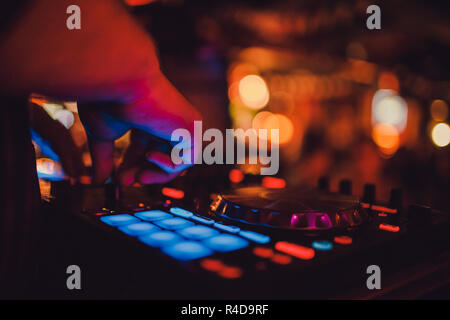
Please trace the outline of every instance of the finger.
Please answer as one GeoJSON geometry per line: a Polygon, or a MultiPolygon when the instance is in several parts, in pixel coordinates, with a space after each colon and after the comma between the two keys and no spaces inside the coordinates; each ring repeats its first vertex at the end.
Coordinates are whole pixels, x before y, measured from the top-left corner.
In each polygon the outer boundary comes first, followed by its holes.
{"type": "Polygon", "coordinates": [[[121,164],[118,171],[117,178],[120,184],[124,186],[128,186],[132,185],[135,181],[135,177],[137,173],[141,170],[142,165],[145,165],[145,161],[144,157],[150,140],[149,134],[144,132],[133,129],[130,135],[130,143],[125,153],[121,164]]]}
{"type": "Polygon", "coordinates": [[[136,182],[138,182],[142,184],[166,183],[170,181],[175,178],[178,174],[179,173],[167,173],[159,169],[147,169],[139,172],[136,177],[136,182]]]}
{"type": "Polygon", "coordinates": [[[203,119],[199,113],[187,100],[169,81],[160,71],[151,75],[151,79],[138,83],[134,83],[131,89],[134,93],[122,101],[128,107],[116,109],[116,116],[127,121],[134,127],[161,138],[167,141],[171,141],[172,132],[177,129],[187,129],[193,137],[194,129],[194,121],[203,119]]]}
{"type": "Polygon", "coordinates": [[[117,178],[118,181],[121,186],[129,186],[133,185],[136,181],[136,177],[141,168],[137,166],[135,166],[131,167],[123,168],[118,171],[117,178]]]}
{"type": "Polygon", "coordinates": [[[103,141],[97,140],[91,137],[88,137],[89,142],[89,146],[92,159],[93,173],[92,184],[97,185],[105,183],[107,179],[111,176],[114,168],[114,141],[103,141]]]}
{"type": "Polygon", "coordinates": [[[80,117],[86,130],[92,159],[93,174],[92,183],[95,184],[103,184],[112,174],[114,167],[114,141],[123,135],[130,129],[128,125],[112,118],[105,113],[103,109],[108,107],[104,104],[93,104],[81,103],[78,108],[80,117]]]}
{"type": "Polygon", "coordinates": [[[179,173],[188,168],[191,165],[185,164],[178,164],[178,165],[174,163],[169,155],[165,153],[159,151],[153,150],[155,151],[150,151],[146,153],[146,157],[147,161],[156,165],[164,171],[168,173],[179,173]]]}

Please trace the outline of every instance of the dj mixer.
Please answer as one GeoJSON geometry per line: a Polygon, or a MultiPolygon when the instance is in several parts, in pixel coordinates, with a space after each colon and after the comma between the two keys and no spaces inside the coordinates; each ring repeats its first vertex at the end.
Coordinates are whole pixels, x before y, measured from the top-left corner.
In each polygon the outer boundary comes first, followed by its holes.
{"type": "Polygon", "coordinates": [[[205,190],[204,194],[196,188],[160,186],[119,188],[110,184],[103,187],[69,187],[65,182],[53,183],[50,205],[53,210],[50,229],[52,241],[64,245],[64,250],[54,252],[55,260],[67,258],[67,263],[79,265],[83,273],[83,293],[66,293],[71,297],[124,298],[185,299],[221,299],[376,298],[403,298],[432,297],[435,290],[444,290],[447,294],[450,268],[449,246],[450,240],[450,214],[417,205],[402,206],[401,190],[393,189],[389,203],[376,202],[374,185],[366,184],[362,199],[351,195],[351,181],[341,181],[338,192],[329,191],[327,178],[322,178],[317,188],[292,188],[270,189],[254,183],[232,186],[227,192],[209,193],[205,190]],[[369,289],[367,283],[369,276],[368,267],[374,265],[380,268],[381,288],[369,289]]]}

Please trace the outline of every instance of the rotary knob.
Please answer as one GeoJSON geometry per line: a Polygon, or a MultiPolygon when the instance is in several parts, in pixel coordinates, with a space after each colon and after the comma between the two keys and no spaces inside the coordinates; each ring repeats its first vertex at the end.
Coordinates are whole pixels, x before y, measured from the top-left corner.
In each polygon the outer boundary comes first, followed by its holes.
{"type": "Polygon", "coordinates": [[[351,180],[345,179],[344,179],[339,182],[339,193],[346,195],[351,195],[352,191],[352,184],[351,180]]]}
{"type": "Polygon", "coordinates": [[[318,186],[319,190],[324,191],[329,191],[329,181],[328,177],[321,177],[318,182],[318,186]]]}
{"type": "Polygon", "coordinates": [[[371,204],[375,203],[376,198],[375,194],[376,192],[376,188],[374,184],[365,184],[364,186],[362,202],[371,204]]]}

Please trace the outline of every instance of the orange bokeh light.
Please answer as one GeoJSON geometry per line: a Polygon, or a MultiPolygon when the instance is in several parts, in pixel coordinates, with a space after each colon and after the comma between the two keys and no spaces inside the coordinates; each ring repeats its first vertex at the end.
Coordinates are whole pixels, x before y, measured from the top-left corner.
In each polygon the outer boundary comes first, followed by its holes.
{"type": "Polygon", "coordinates": [[[381,89],[389,89],[393,90],[397,92],[399,91],[399,81],[396,75],[390,72],[381,72],[378,78],[378,88],[381,89]]]}
{"type": "Polygon", "coordinates": [[[163,189],[162,187],[161,193],[165,196],[176,199],[180,199],[184,198],[184,192],[181,190],[176,189],[172,188],[164,187],[163,189]]]}
{"type": "Polygon", "coordinates": [[[238,169],[231,169],[229,173],[229,177],[230,181],[234,183],[238,183],[242,181],[244,179],[244,175],[242,171],[238,169]]]}
{"type": "Polygon", "coordinates": [[[248,108],[257,110],[262,108],[266,106],[269,100],[269,91],[266,82],[260,76],[252,74],[254,75],[248,75],[240,80],[238,89],[240,97],[242,101],[248,108]]]}
{"type": "Polygon", "coordinates": [[[294,127],[292,121],[286,116],[282,114],[274,114],[270,112],[266,111],[262,111],[255,116],[252,121],[252,127],[256,130],[261,129],[265,129],[269,132],[267,138],[270,139],[271,131],[273,129],[279,129],[279,144],[284,144],[290,142],[293,136],[294,132],[294,127]]]}
{"type": "Polygon", "coordinates": [[[372,134],[373,139],[375,143],[379,146],[382,152],[386,154],[392,154],[396,152],[399,146],[400,142],[399,134],[397,129],[392,125],[384,123],[379,123],[373,127],[372,134]]]}
{"type": "Polygon", "coordinates": [[[264,177],[262,180],[262,185],[266,188],[277,189],[281,189],[286,187],[286,183],[284,179],[273,177],[264,177]]]}

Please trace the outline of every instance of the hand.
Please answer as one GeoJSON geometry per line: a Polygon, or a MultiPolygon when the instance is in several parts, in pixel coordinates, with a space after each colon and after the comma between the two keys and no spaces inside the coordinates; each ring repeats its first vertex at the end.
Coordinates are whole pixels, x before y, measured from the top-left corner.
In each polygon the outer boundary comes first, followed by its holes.
{"type": "Polygon", "coordinates": [[[128,186],[134,183],[146,184],[155,183],[164,183],[174,178],[189,165],[184,164],[174,165],[170,157],[171,146],[170,141],[172,132],[176,129],[181,128],[187,129],[193,134],[194,120],[201,120],[201,116],[169,82],[162,74],[152,76],[148,81],[133,84],[126,95],[129,99],[119,104],[91,104],[87,103],[79,105],[79,113],[88,134],[89,141],[94,171],[93,184],[103,183],[112,173],[114,165],[113,161],[114,141],[132,128],[130,143],[118,172],[117,178],[120,184],[128,186]]]}
{"type": "Polygon", "coordinates": [[[62,0],[56,1],[36,0],[24,9],[19,19],[15,21],[14,28],[0,39],[0,94],[27,95],[33,92],[67,101],[78,101],[80,116],[87,130],[93,161],[94,172],[93,183],[103,184],[113,171],[113,151],[114,141],[130,129],[134,129],[132,142],[118,176],[120,182],[127,185],[137,182],[143,183],[164,182],[172,178],[187,166],[173,166],[168,155],[155,150],[155,138],[167,141],[174,129],[184,128],[193,133],[193,121],[202,119],[200,115],[170,83],[160,71],[156,52],[151,38],[133,19],[119,0],[62,0]],[[66,9],[70,4],[77,4],[81,9],[82,15],[81,30],[69,30],[65,27],[66,9]]]}

